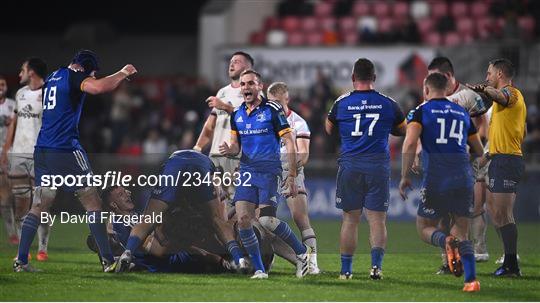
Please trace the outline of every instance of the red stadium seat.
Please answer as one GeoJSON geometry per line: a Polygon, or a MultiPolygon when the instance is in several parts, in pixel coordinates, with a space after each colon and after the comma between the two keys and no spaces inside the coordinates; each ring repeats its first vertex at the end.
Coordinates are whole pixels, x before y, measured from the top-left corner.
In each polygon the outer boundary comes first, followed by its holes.
{"type": "Polygon", "coordinates": [[[419,33],[423,36],[424,36],[430,32],[433,29],[434,25],[434,20],[430,18],[425,18],[417,21],[417,26],[419,33]]]}
{"type": "Polygon", "coordinates": [[[266,33],[261,31],[251,32],[249,39],[249,43],[252,45],[264,45],[266,42],[266,33]]]}
{"type": "Polygon", "coordinates": [[[487,3],[476,1],[471,6],[471,12],[472,16],[476,18],[480,18],[488,15],[489,11],[489,7],[487,3]]]}
{"type": "Polygon", "coordinates": [[[464,17],[469,15],[469,9],[470,9],[468,4],[464,2],[453,2],[451,5],[451,15],[455,18],[459,18],[464,17]]]}
{"type": "Polygon", "coordinates": [[[331,46],[336,45],[340,43],[339,37],[336,31],[323,31],[322,35],[323,37],[322,44],[324,45],[331,46]]]}
{"type": "Polygon", "coordinates": [[[402,1],[398,1],[397,3],[396,1],[392,7],[392,15],[397,18],[403,18],[409,14],[409,6],[408,2],[402,1]]]}
{"type": "Polygon", "coordinates": [[[350,46],[357,45],[359,41],[359,36],[357,31],[355,30],[351,30],[353,31],[342,31],[341,34],[341,39],[343,42],[343,44],[350,46]]]}
{"type": "Polygon", "coordinates": [[[473,19],[468,17],[462,17],[455,20],[457,32],[461,35],[467,35],[471,36],[475,34],[475,25],[473,19]]]}
{"type": "Polygon", "coordinates": [[[488,38],[491,37],[495,29],[495,22],[493,18],[488,16],[487,16],[476,19],[476,32],[478,37],[483,40],[488,38]]]}
{"type": "Polygon", "coordinates": [[[287,40],[287,44],[290,46],[299,46],[304,45],[305,41],[305,37],[304,33],[299,31],[294,31],[296,32],[292,32],[288,33],[287,40]]]}
{"type": "Polygon", "coordinates": [[[301,25],[301,20],[299,17],[295,16],[286,16],[281,19],[281,28],[287,32],[293,32],[299,30],[301,25]]]}
{"type": "Polygon", "coordinates": [[[534,35],[535,25],[535,19],[531,16],[523,16],[518,18],[518,25],[523,34],[524,34],[525,38],[529,38],[533,36],[534,35]]]}
{"type": "Polygon", "coordinates": [[[357,27],[357,18],[351,16],[347,16],[339,19],[339,27],[342,32],[351,31],[356,31],[357,27]]]}
{"type": "Polygon", "coordinates": [[[322,30],[330,31],[334,31],[336,29],[336,25],[337,21],[335,17],[331,16],[327,16],[327,17],[318,18],[319,26],[322,30]]]}
{"type": "Polygon", "coordinates": [[[354,2],[352,9],[352,15],[356,17],[362,16],[370,14],[370,4],[362,0],[358,0],[354,2]]]}
{"type": "Polygon", "coordinates": [[[313,31],[306,34],[306,44],[310,46],[318,46],[322,44],[323,40],[323,35],[321,32],[317,31],[313,31]]]}
{"type": "Polygon", "coordinates": [[[429,33],[423,37],[425,39],[423,39],[425,43],[431,46],[440,46],[442,41],[442,38],[440,33],[436,32],[431,32],[429,33]]]}
{"type": "Polygon", "coordinates": [[[462,41],[461,38],[460,34],[456,32],[449,32],[445,35],[444,40],[444,45],[447,46],[456,46],[460,45],[462,41]]]}
{"type": "Polygon", "coordinates": [[[390,6],[388,2],[377,1],[379,2],[375,2],[373,6],[373,14],[378,18],[382,18],[386,17],[390,15],[390,6]]]}
{"type": "Polygon", "coordinates": [[[378,20],[378,32],[383,33],[387,33],[392,31],[394,26],[394,19],[390,17],[386,17],[388,18],[383,18],[378,20]]]}
{"type": "Polygon", "coordinates": [[[278,17],[274,16],[270,16],[265,19],[263,27],[265,28],[263,29],[267,31],[269,30],[276,29],[280,28],[280,20],[278,17]]]}
{"type": "Polygon", "coordinates": [[[448,7],[446,3],[447,2],[436,1],[438,2],[433,2],[431,5],[431,14],[432,18],[439,18],[448,15],[448,7]]]}
{"type": "Polygon", "coordinates": [[[318,19],[312,16],[308,16],[301,19],[301,29],[305,32],[317,31],[319,29],[319,25],[317,20],[318,19]]]}
{"type": "Polygon", "coordinates": [[[333,7],[333,3],[331,3],[327,1],[319,1],[315,6],[314,11],[314,15],[320,17],[332,16],[333,7]]]}

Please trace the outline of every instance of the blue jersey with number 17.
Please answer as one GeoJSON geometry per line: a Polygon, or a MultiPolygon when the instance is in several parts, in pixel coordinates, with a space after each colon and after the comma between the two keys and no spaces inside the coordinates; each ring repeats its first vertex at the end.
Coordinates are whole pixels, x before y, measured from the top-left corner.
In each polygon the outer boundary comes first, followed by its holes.
{"type": "Polygon", "coordinates": [[[79,133],[78,126],[86,93],[81,90],[81,84],[88,76],[82,72],[78,72],[64,67],[50,74],[46,80],[43,89],[43,112],[42,125],[37,140],[36,147],[66,150],[82,149],[79,139],[79,133]]]}
{"type": "Polygon", "coordinates": [[[422,127],[422,132],[420,137],[422,145],[422,159],[424,186],[436,190],[443,191],[457,188],[472,187],[473,183],[472,173],[467,146],[468,136],[474,135],[477,131],[467,111],[461,106],[443,98],[441,99],[433,99],[419,106],[408,114],[408,123],[419,123],[422,127]]]}
{"type": "Polygon", "coordinates": [[[396,127],[405,122],[404,116],[396,101],[374,90],[354,91],[338,97],[328,115],[328,119],[339,131],[341,142],[341,153],[338,161],[340,165],[345,165],[362,173],[373,175],[388,175],[390,171],[389,139],[389,135],[396,127]]]}

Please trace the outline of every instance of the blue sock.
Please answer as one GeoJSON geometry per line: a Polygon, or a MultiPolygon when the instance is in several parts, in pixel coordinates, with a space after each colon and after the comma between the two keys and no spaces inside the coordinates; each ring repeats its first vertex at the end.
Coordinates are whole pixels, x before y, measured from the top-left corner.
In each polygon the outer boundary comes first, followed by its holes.
{"type": "Polygon", "coordinates": [[[376,266],[380,269],[382,269],[382,263],[385,251],[383,248],[379,247],[373,247],[371,250],[371,254],[372,266],[376,266]]]}
{"type": "Polygon", "coordinates": [[[307,249],[305,245],[300,241],[298,239],[294,233],[293,233],[288,224],[282,221],[281,220],[279,224],[273,232],[275,234],[288,244],[294,251],[297,255],[303,254],[306,253],[307,249]]]}
{"type": "Polygon", "coordinates": [[[179,253],[173,254],[169,256],[169,264],[173,265],[182,264],[186,263],[192,260],[192,258],[190,254],[188,252],[184,251],[180,251],[179,253]]]}
{"type": "Polygon", "coordinates": [[[464,278],[465,282],[473,282],[476,278],[476,268],[475,263],[474,250],[472,242],[468,240],[464,241],[460,241],[459,244],[458,249],[464,269],[464,278]]]}
{"type": "Polygon", "coordinates": [[[259,248],[259,244],[256,236],[252,227],[248,229],[239,229],[239,234],[243,245],[250,257],[255,270],[255,271],[260,270],[265,272],[264,265],[263,265],[259,248]]]}
{"type": "Polygon", "coordinates": [[[226,246],[227,250],[234,260],[237,265],[239,264],[239,259],[242,258],[242,253],[236,240],[232,240],[227,243],[226,242],[226,246]]]}
{"type": "Polygon", "coordinates": [[[24,264],[28,264],[28,256],[31,245],[36,233],[39,223],[40,223],[38,217],[31,213],[28,213],[25,218],[22,225],[20,241],[18,251],[18,255],[17,259],[24,264]]]}
{"type": "Polygon", "coordinates": [[[341,254],[341,274],[343,274],[347,273],[352,274],[352,269],[353,255],[351,255],[341,254]]]}
{"type": "Polygon", "coordinates": [[[131,251],[132,253],[136,251],[140,245],[142,241],[139,237],[130,235],[127,241],[126,245],[126,249],[131,251]]]}
{"type": "Polygon", "coordinates": [[[98,246],[100,254],[102,258],[107,260],[110,262],[114,262],[114,258],[110,246],[105,223],[101,223],[101,218],[102,214],[101,211],[88,211],[86,215],[90,217],[95,217],[94,223],[89,223],[89,228],[98,246]]]}
{"type": "Polygon", "coordinates": [[[432,234],[431,239],[431,244],[438,247],[445,248],[446,240],[447,235],[441,231],[439,230],[437,230],[432,234]]]}

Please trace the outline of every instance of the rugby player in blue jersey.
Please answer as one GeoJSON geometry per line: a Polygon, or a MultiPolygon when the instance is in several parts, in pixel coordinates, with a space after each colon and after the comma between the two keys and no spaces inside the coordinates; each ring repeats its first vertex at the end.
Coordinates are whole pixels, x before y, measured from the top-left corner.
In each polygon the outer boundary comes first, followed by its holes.
{"type": "Polygon", "coordinates": [[[300,278],[306,275],[309,269],[309,258],[312,250],[303,244],[294,234],[287,223],[276,219],[278,187],[282,170],[280,155],[280,137],[286,146],[289,168],[289,175],[285,181],[292,197],[297,197],[297,188],[295,181],[297,169],[295,141],[291,133],[293,130],[289,125],[282,107],[279,103],[262,98],[259,93],[264,89],[260,74],[253,70],[245,70],[240,77],[240,84],[244,100],[241,106],[231,114],[231,144],[224,143],[220,145],[220,151],[222,155],[233,157],[239,154],[241,149],[240,168],[240,183],[237,187],[233,201],[236,209],[240,238],[251,259],[255,272],[252,278],[257,279],[266,279],[268,275],[262,262],[258,241],[255,235],[252,222],[256,217],[256,209],[260,209],[259,221],[262,226],[279,237],[292,248],[297,256],[296,269],[296,276],[300,278]]]}
{"type": "Polygon", "coordinates": [[[474,155],[479,156],[483,155],[483,148],[478,133],[467,111],[462,107],[446,98],[445,92],[448,85],[448,80],[442,73],[432,73],[425,78],[423,91],[426,102],[419,106],[410,114],[406,137],[403,146],[402,173],[399,189],[402,196],[406,200],[406,190],[412,186],[410,175],[419,138],[423,147],[422,158],[422,165],[424,169],[422,188],[422,200],[418,208],[417,222],[418,232],[423,241],[446,250],[450,270],[458,277],[464,273],[465,283],[463,291],[470,292],[480,291],[480,284],[476,278],[475,259],[473,245],[468,239],[469,217],[473,204],[473,189],[474,179],[467,149],[468,143],[474,155]],[[439,222],[448,213],[454,222],[449,235],[437,228],[439,222]]]}
{"type": "MultiPolygon", "coordinates": [[[[28,253],[40,221],[40,213],[48,211],[56,195],[56,191],[41,177],[56,175],[65,177],[85,176],[92,173],[86,153],[80,144],[78,126],[86,94],[100,94],[112,91],[125,79],[138,71],[130,63],[117,72],[104,78],[96,79],[95,74],[99,69],[99,63],[97,55],[93,51],[84,50],[77,53],[67,67],[62,67],[49,75],[43,87],[43,109],[42,124],[34,151],[35,173],[36,187],[34,191],[32,207],[23,222],[17,260],[12,264],[15,272],[29,271],[36,271],[28,263],[28,253]]],[[[86,210],[89,217],[94,219],[89,225],[91,231],[95,238],[101,254],[103,271],[111,271],[114,260],[109,244],[105,224],[101,222],[102,203],[95,187],[86,183],[82,186],[62,186],[61,189],[73,192],[86,210]]]]}
{"type": "Polygon", "coordinates": [[[341,268],[339,279],[352,279],[352,269],[353,257],[357,244],[358,226],[363,208],[370,227],[371,259],[371,265],[370,278],[375,280],[382,279],[382,263],[387,240],[386,221],[386,214],[389,202],[390,170],[390,160],[388,139],[390,134],[401,136],[405,134],[406,126],[404,116],[398,104],[392,99],[374,90],[374,83],[376,78],[374,65],[369,59],[361,58],[355,62],[352,75],[352,81],[354,90],[341,96],[336,100],[329,113],[326,122],[326,130],[328,134],[338,133],[341,139],[341,150],[338,166],[336,198],[336,207],[343,210],[343,215],[340,238],[341,268]]]}

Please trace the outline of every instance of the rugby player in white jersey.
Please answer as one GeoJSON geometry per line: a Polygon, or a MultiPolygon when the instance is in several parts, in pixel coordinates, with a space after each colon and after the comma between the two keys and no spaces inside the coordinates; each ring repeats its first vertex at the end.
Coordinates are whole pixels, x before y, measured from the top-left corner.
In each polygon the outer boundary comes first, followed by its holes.
{"type": "MultiPolygon", "coordinates": [[[[28,59],[22,64],[19,76],[21,85],[25,85],[16,92],[16,103],[8,129],[6,139],[1,152],[0,163],[4,166],[9,161],[8,176],[11,191],[15,198],[15,220],[19,234],[24,215],[30,210],[31,196],[34,185],[34,163],[33,156],[34,148],[41,125],[41,119],[43,110],[42,101],[42,89],[47,73],[47,67],[45,62],[38,58],[33,57],[28,59]]],[[[47,250],[50,228],[48,224],[40,224],[38,228],[39,247],[37,257],[37,261],[46,261],[48,257],[47,250]]]]}
{"type": "MultiPolygon", "coordinates": [[[[19,241],[19,238],[15,224],[14,217],[13,208],[10,197],[10,191],[7,179],[7,167],[3,165],[0,169],[0,212],[2,216],[10,244],[17,245],[19,241]]],[[[5,140],[8,126],[15,106],[15,102],[13,99],[7,98],[7,93],[8,89],[6,77],[0,75],[0,152],[5,140]]]]}
{"type": "MultiPolygon", "coordinates": [[[[231,81],[230,84],[220,89],[215,96],[208,97],[206,101],[208,105],[212,110],[204,125],[203,129],[193,149],[201,152],[211,140],[211,146],[209,156],[216,167],[218,172],[231,179],[234,173],[238,170],[239,164],[239,156],[231,157],[226,157],[220,154],[219,149],[219,145],[225,142],[230,145],[230,135],[231,131],[230,120],[230,114],[244,102],[244,97],[241,92],[239,80],[242,72],[253,67],[254,61],[250,55],[244,52],[238,51],[233,54],[229,64],[228,75],[231,81]]],[[[223,184],[223,191],[221,195],[222,200],[227,200],[228,207],[234,196],[235,189],[232,184],[223,184]]],[[[233,211],[234,207],[229,209],[233,211]]],[[[224,182],[227,179],[223,178],[224,182]]]]}
{"type": "MultiPolygon", "coordinates": [[[[483,142],[487,143],[487,137],[488,121],[486,113],[490,107],[492,102],[484,98],[463,84],[456,80],[452,63],[447,57],[435,57],[428,66],[428,74],[435,73],[440,73],[446,76],[449,81],[449,85],[446,94],[449,100],[463,107],[470,115],[474,123],[483,142]]],[[[486,199],[486,185],[485,181],[488,164],[481,168],[477,165],[473,165],[474,173],[476,181],[474,188],[474,208],[471,219],[471,240],[473,240],[475,252],[475,258],[477,262],[487,261],[489,257],[487,252],[486,241],[487,220],[484,206],[486,199]]],[[[437,273],[440,274],[446,274],[450,273],[445,252],[443,250],[442,255],[443,264],[437,273]]],[[[421,151],[420,143],[417,154],[421,151]]]]}
{"type": "MultiPolygon", "coordinates": [[[[298,228],[301,232],[302,238],[302,242],[307,246],[311,247],[312,252],[310,260],[309,274],[319,274],[320,270],[318,267],[316,255],[316,236],[314,231],[310,224],[308,215],[307,194],[304,182],[305,178],[304,171],[304,166],[307,162],[309,157],[310,131],[306,121],[295,112],[290,109],[288,105],[290,100],[287,85],[282,82],[275,82],[268,87],[267,94],[268,99],[278,101],[282,106],[287,118],[288,123],[293,130],[293,136],[295,140],[297,149],[297,171],[296,184],[298,188],[298,195],[294,198],[290,196],[289,191],[286,186],[281,186],[281,195],[285,198],[293,219],[298,228]]],[[[289,174],[289,169],[287,159],[287,152],[285,146],[282,141],[281,148],[281,153],[283,173],[283,180],[285,180],[289,174]]]]}

